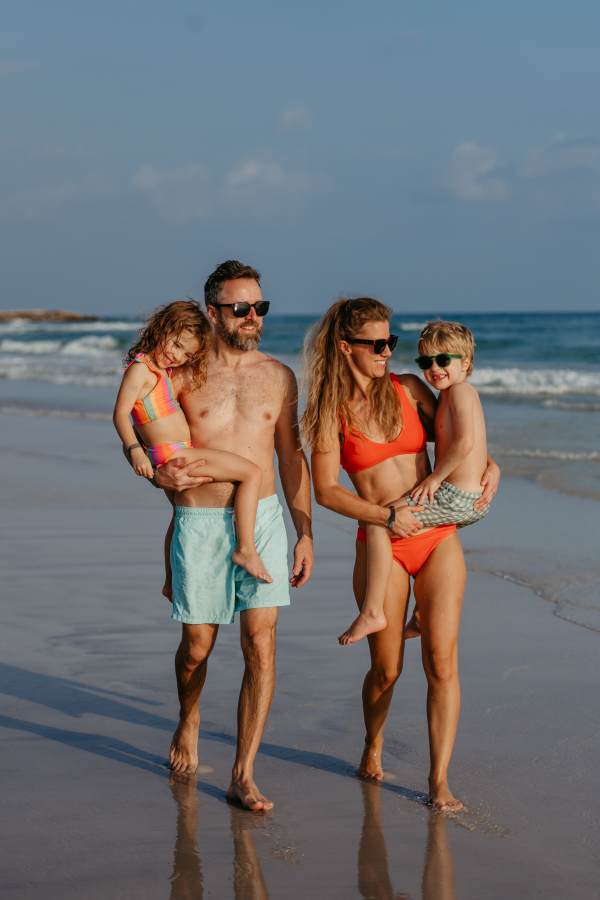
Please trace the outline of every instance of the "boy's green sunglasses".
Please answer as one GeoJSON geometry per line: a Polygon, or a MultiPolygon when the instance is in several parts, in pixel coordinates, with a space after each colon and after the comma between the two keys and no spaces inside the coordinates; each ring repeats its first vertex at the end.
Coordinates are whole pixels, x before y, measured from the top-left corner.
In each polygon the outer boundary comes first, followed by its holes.
{"type": "Polygon", "coordinates": [[[441,353],[434,356],[420,355],[415,361],[421,370],[425,371],[430,369],[435,361],[438,366],[442,368],[445,368],[449,366],[452,358],[462,359],[462,355],[455,354],[441,353]]]}

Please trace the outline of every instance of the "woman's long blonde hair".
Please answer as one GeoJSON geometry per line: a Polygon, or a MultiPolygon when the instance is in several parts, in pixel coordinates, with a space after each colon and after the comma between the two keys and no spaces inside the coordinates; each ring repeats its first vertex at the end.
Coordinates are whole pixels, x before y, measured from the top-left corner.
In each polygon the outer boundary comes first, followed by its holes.
{"type": "MultiPolygon", "coordinates": [[[[372,298],[360,297],[353,299],[342,299],[333,304],[321,319],[307,334],[304,347],[304,367],[303,388],[306,398],[306,408],[301,420],[302,435],[306,446],[313,451],[327,450],[331,435],[339,433],[340,414],[349,430],[364,433],[367,427],[349,408],[348,402],[352,393],[353,381],[348,364],[340,349],[340,341],[356,337],[366,323],[374,321],[388,321],[393,312],[391,308],[372,298]]],[[[401,416],[399,400],[387,370],[383,377],[373,379],[369,388],[372,417],[388,440],[393,440],[398,434],[401,416]]]]}

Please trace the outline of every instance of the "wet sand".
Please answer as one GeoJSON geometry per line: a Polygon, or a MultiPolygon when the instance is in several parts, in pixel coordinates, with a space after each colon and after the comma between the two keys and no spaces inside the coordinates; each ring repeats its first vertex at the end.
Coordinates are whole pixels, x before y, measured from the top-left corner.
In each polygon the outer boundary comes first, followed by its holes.
{"type": "Polygon", "coordinates": [[[161,594],[161,546],[169,509],[161,494],[132,475],[121,457],[110,423],[0,415],[2,462],[0,477],[3,630],[0,639],[0,734],[4,776],[0,880],[5,898],[169,900],[296,898],[430,899],[597,898],[599,740],[597,694],[598,634],[588,620],[578,625],[557,614],[563,607],[510,580],[490,574],[501,551],[506,576],[517,558],[544,572],[545,560],[565,562],[590,559],[596,502],[554,493],[523,479],[506,479],[488,520],[461,533],[470,566],[483,571],[469,573],[461,633],[462,712],[450,783],[468,809],[455,816],[431,813],[423,806],[427,769],[427,737],[419,641],[411,641],[388,725],[383,768],[395,777],[379,787],[361,784],[354,775],[362,743],[360,689],[367,662],[367,646],[338,647],[336,638],[354,615],[350,589],[353,523],[316,509],[316,576],[279,618],[277,691],[256,765],[256,782],[276,804],[272,814],[255,814],[228,805],[224,799],[234,750],[236,701],[242,671],[237,625],[221,628],[201,706],[200,762],[215,771],[188,777],[170,775],[165,762],[177,712],[172,661],[180,633],[161,594]]]}

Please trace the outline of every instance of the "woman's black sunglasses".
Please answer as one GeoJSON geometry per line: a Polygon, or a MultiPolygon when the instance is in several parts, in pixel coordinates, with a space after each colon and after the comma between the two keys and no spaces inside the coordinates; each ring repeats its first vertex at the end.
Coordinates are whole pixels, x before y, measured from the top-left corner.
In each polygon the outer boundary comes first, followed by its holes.
{"type": "Polygon", "coordinates": [[[252,304],[245,302],[241,302],[230,304],[209,304],[215,306],[218,308],[225,307],[232,308],[234,316],[237,318],[242,318],[248,316],[252,308],[254,308],[257,316],[263,317],[268,313],[270,305],[270,301],[263,301],[265,300],[252,304]]]}
{"type": "Polygon", "coordinates": [[[449,366],[452,358],[461,359],[462,355],[443,353],[441,353],[434,356],[420,355],[415,361],[421,370],[425,371],[431,369],[434,360],[438,366],[442,368],[445,368],[449,366]]]}
{"type": "Polygon", "coordinates": [[[387,345],[392,353],[398,342],[398,335],[390,335],[389,339],[366,340],[368,339],[348,339],[346,343],[355,344],[364,344],[373,346],[375,354],[381,354],[387,345]]]}

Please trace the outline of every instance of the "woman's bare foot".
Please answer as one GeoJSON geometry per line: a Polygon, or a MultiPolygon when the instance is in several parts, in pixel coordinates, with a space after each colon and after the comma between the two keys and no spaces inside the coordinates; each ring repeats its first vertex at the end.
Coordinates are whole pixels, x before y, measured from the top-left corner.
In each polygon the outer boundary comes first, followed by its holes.
{"type": "Polygon", "coordinates": [[[171,744],[170,753],[170,767],[174,772],[190,774],[196,772],[198,761],[198,733],[200,720],[198,716],[193,719],[181,722],[174,733],[171,744]]]}
{"type": "Polygon", "coordinates": [[[258,554],[255,550],[250,552],[243,552],[236,548],[232,554],[232,561],[245,569],[254,577],[269,583],[273,583],[273,580],[266,570],[258,554]]]}
{"type": "Polygon", "coordinates": [[[452,795],[446,781],[436,786],[430,782],[430,790],[427,802],[428,807],[439,811],[456,812],[463,809],[463,804],[452,795]]]}
{"type": "Polygon", "coordinates": [[[340,645],[346,645],[357,641],[369,634],[384,630],[387,626],[387,622],[383,613],[377,616],[365,615],[362,611],[347,631],[338,638],[340,645]]]}
{"type": "Polygon", "coordinates": [[[418,608],[415,607],[412,615],[405,628],[405,632],[404,633],[405,639],[416,638],[421,636],[420,615],[418,608]]]}
{"type": "Polygon", "coordinates": [[[165,585],[163,587],[161,592],[163,596],[165,596],[172,604],[172,586],[166,582],[165,581],[165,585]]]}
{"type": "Polygon", "coordinates": [[[372,781],[383,781],[384,775],[381,765],[381,754],[382,742],[377,744],[367,744],[365,741],[365,746],[357,772],[357,776],[372,781]]]}
{"type": "Polygon", "coordinates": [[[247,780],[232,780],[226,795],[228,800],[240,802],[246,809],[253,810],[269,810],[273,808],[274,804],[263,796],[256,786],[252,779],[247,780]]]}

